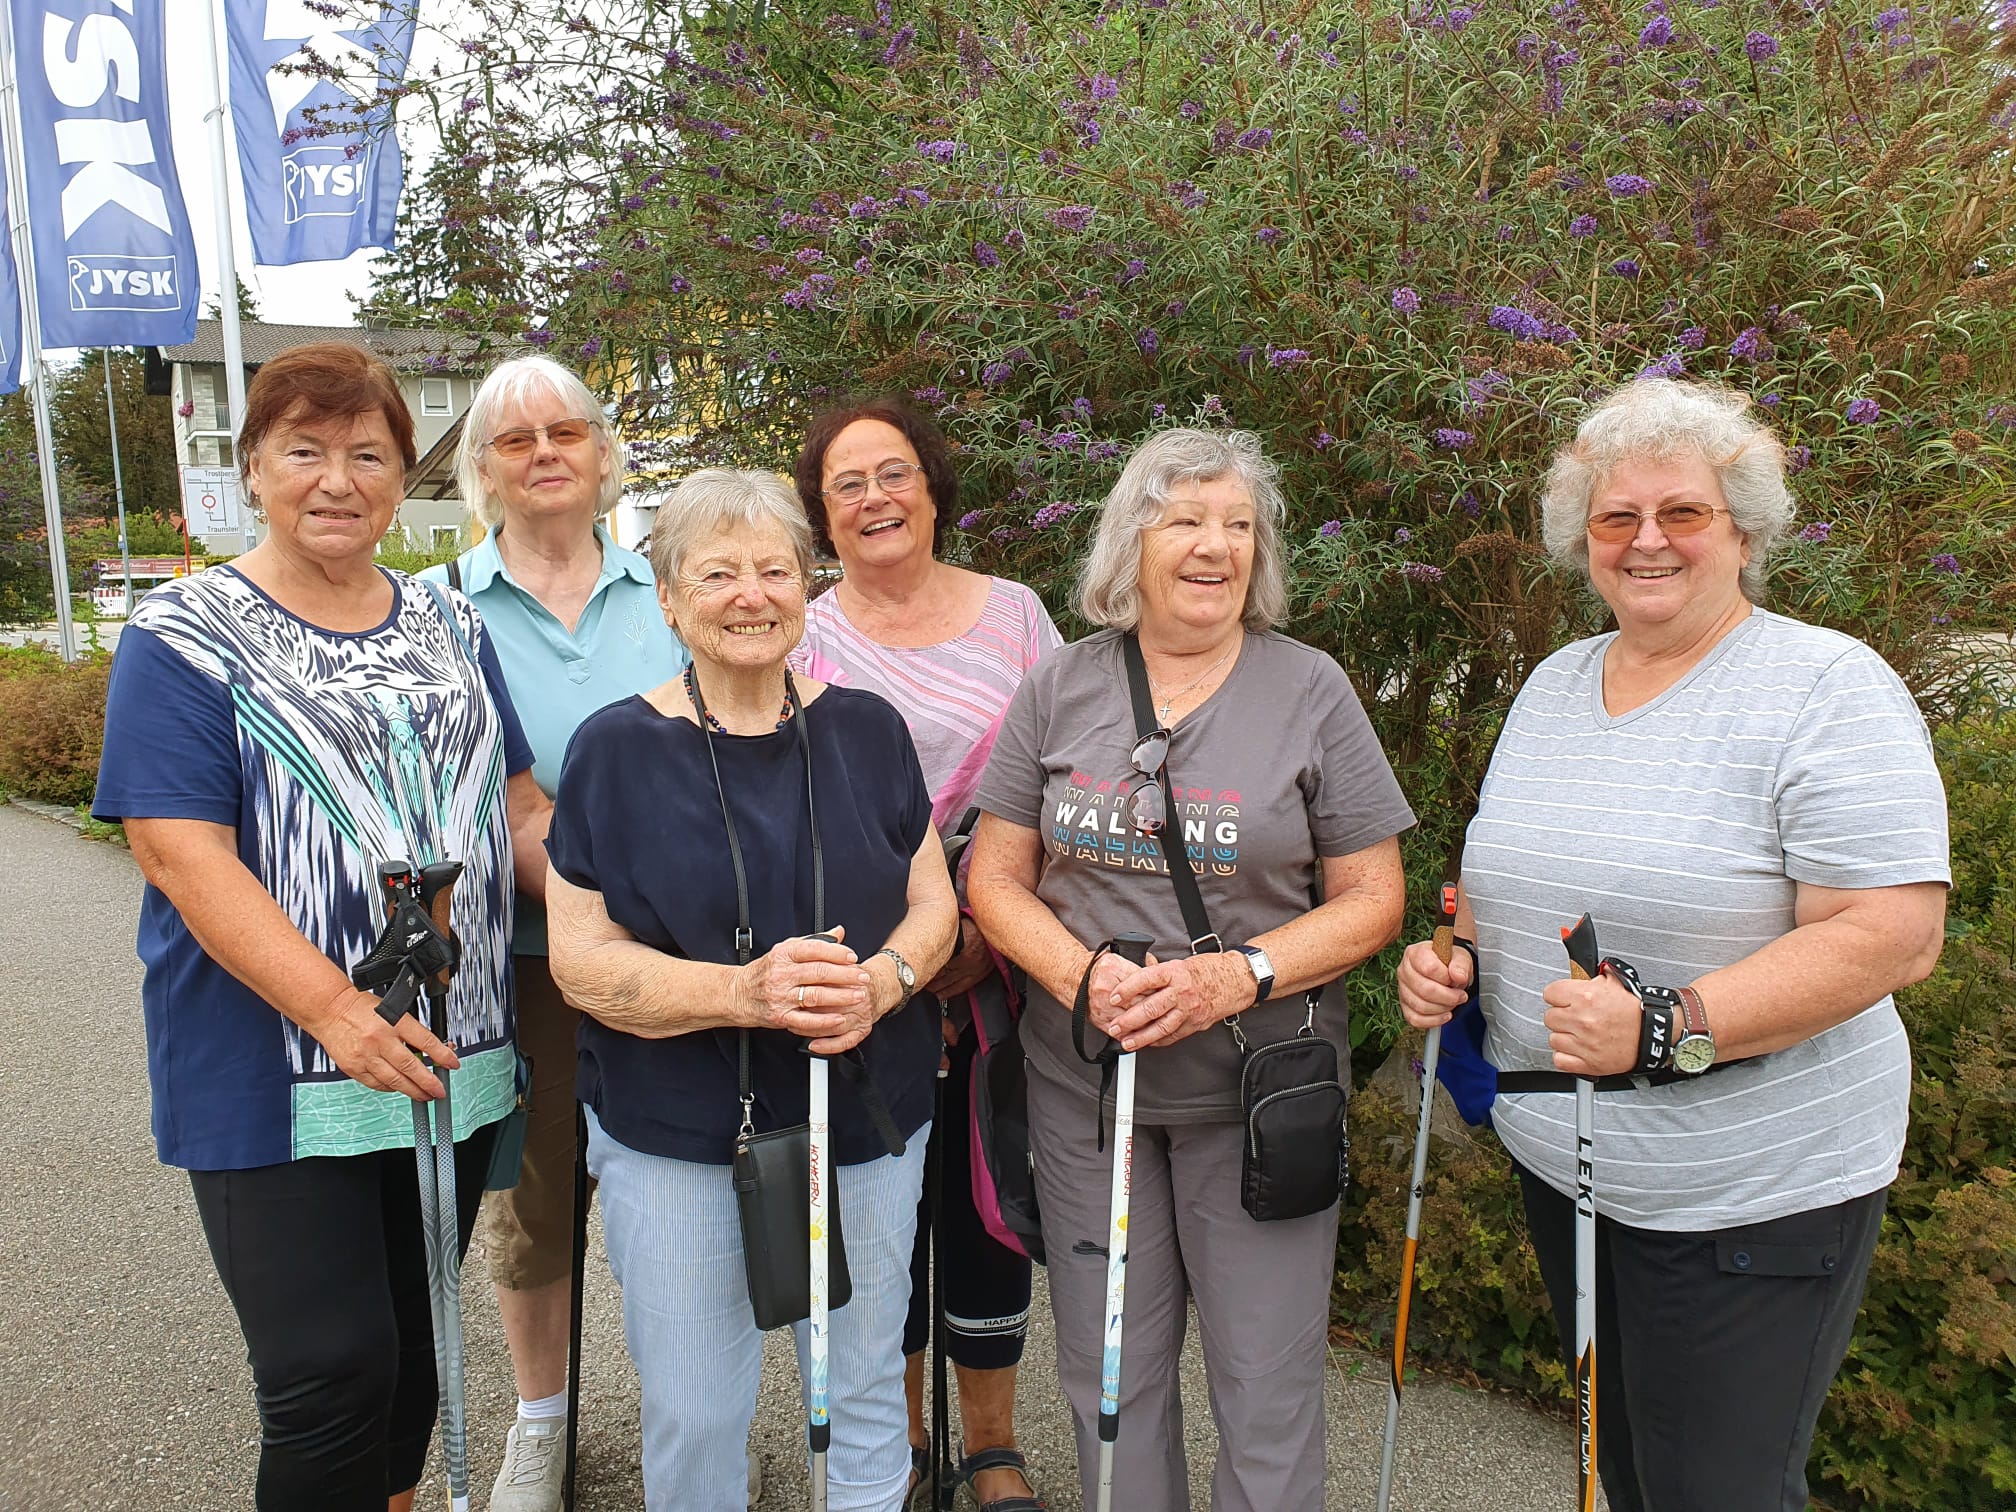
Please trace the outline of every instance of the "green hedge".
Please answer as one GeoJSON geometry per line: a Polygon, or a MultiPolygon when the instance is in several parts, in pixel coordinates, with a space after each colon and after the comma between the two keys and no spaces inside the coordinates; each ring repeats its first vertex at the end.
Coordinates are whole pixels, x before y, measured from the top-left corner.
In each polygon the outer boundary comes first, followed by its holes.
{"type": "Polygon", "coordinates": [[[94,653],[68,666],[55,653],[33,646],[0,649],[0,792],[71,806],[89,801],[95,784],[103,736],[104,709],[111,662],[108,654],[94,653]]]}
{"type": "MultiPolygon", "coordinates": [[[[1946,1512],[2016,1506],[2016,716],[1948,723],[1934,735],[1951,805],[1955,882],[1944,958],[1929,980],[1898,995],[1915,1062],[1911,1125],[1855,1339],[1821,1422],[1810,1469],[1816,1492],[1844,1505],[1946,1512]]],[[[1436,1144],[1425,1190],[1410,1353],[1543,1395],[1568,1397],[1567,1379],[1507,1157],[1495,1138],[1487,1133],[1436,1144]]],[[[1336,1310],[1339,1321],[1368,1345],[1389,1344],[1415,1124],[1377,1082],[1353,1099],[1353,1184],[1341,1235],[1336,1310]]]]}

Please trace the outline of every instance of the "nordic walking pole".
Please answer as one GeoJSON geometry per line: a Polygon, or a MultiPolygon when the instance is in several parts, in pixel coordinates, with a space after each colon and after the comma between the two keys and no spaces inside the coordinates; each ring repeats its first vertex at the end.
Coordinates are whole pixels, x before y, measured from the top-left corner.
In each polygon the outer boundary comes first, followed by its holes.
{"type": "MultiPolygon", "coordinates": [[[[1114,1151],[1108,1244],[1107,1295],[1098,1435],[1099,1449],[1096,1512],[1112,1512],[1114,1458],[1120,1419],[1121,1356],[1132,1165],[1135,1081],[1135,1057],[1124,1051],[1116,1060],[1114,1151]]],[[[1112,940],[1112,952],[1140,967],[1144,964],[1153,939],[1139,933],[1121,933],[1112,940]]]]}
{"type": "MultiPolygon", "coordinates": [[[[466,1398],[460,1290],[460,1238],[450,1071],[445,1067],[436,1067],[443,1091],[434,1110],[433,1152],[436,1238],[429,1255],[439,1263],[430,1276],[430,1294],[437,1299],[436,1357],[439,1374],[443,1456],[449,1478],[451,1512],[467,1512],[469,1501],[466,1443],[466,1398]]],[[[419,901],[450,948],[448,962],[427,975],[425,986],[433,1034],[444,1043],[450,1043],[447,1004],[450,982],[459,961],[459,947],[451,923],[453,889],[464,865],[453,861],[432,863],[421,870],[418,883],[419,901]]]]}
{"type": "MultiPolygon", "coordinates": [[[[1412,1289],[1414,1276],[1442,1026],[1438,1025],[1427,1032],[1423,1054],[1422,1099],[1414,1151],[1393,1352],[1392,1374],[1385,1423],[1377,1503],[1378,1512],[1389,1511],[1412,1289]]],[[[1445,966],[1454,958],[1457,884],[1444,883],[1441,899],[1441,923],[1432,936],[1432,949],[1445,966]]]]}
{"type": "Polygon", "coordinates": [[[808,1438],[811,1455],[811,1503],[813,1512],[828,1512],[827,1455],[830,1442],[829,1390],[828,1189],[830,1127],[828,1062],[816,1055],[811,1058],[809,1089],[809,1330],[808,1438]]]}
{"type": "MultiPolygon", "coordinates": [[[[941,1243],[944,1205],[944,1117],[949,1067],[942,1053],[935,1090],[933,1133],[927,1149],[930,1195],[930,1256],[932,1412],[929,1505],[932,1512],[948,1512],[956,1497],[957,1486],[950,1440],[948,1363],[946,1342],[947,1320],[943,1278],[941,1243]]],[[[942,843],[945,860],[956,891],[963,857],[970,845],[980,810],[974,805],[942,843]]]]}
{"type": "Polygon", "coordinates": [[[574,1181],[568,1369],[567,1378],[568,1400],[565,1458],[562,1489],[562,1512],[574,1512],[575,1507],[584,1293],[586,1244],[590,1199],[587,1164],[587,1136],[584,1106],[576,1101],[574,1181]]]}
{"type": "MultiPolygon", "coordinates": [[[[1575,1267],[1577,1296],[1575,1373],[1580,1454],[1576,1508],[1581,1512],[1594,1512],[1598,1480],[1596,1426],[1596,1231],[1593,1170],[1595,1081],[1581,1076],[1576,1081],[1576,1170],[1575,1267]]],[[[1576,925],[1562,930],[1574,980],[1591,980],[1602,971],[1592,919],[1586,912],[1576,925]]]]}

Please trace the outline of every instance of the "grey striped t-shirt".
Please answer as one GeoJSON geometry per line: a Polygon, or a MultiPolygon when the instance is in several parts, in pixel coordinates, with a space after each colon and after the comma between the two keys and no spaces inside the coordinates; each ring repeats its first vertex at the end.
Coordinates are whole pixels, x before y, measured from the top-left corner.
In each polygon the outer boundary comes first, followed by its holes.
{"type": "MultiPolygon", "coordinates": [[[[1517,697],[1497,746],[1467,842],[1462,875],[1476,921],[1490,1059],[1502,1069],[1551,1069],[1541,992],[1568,973],[1559,928],[1590,911],[1603,952],[1632,962],[1646,982],[1679,987],[1748,955],[1794,928],[1795,882],[1842,889],[1949,880],[1945,800],[1922,717],[1901,681],[1873,651],[1851,638],[1758,609],[1657,700],[1613,718],[1602,705],[1602,665],[1611,634],[1576,643],[1547,658],[1517,697]]],[[[1595,1182],[1599,1210],[1623,1223],[1656,1230],[1705,1231],[1831,1205],[1886,1187],[1896,1176],[1905,1131],[1910,1073],[1908,1042],[1893,1001],[1887,996],[1857,1016],[1798,1045],[1678,1086],[1598,1094],[1595,1182]]],[[[1512,1155],[1560,1192],[1573,1192],[1574,1097],[1544,1093],[1500,1096],[1493,1121],[1512,1155]]]]}

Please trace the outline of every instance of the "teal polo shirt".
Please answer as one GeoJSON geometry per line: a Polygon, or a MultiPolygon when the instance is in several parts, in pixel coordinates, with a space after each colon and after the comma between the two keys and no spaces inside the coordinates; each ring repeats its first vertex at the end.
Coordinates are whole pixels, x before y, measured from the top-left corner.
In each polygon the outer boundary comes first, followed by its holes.
{"type": "MultiPolygon", "coordinates": [[[[533,777],[550,798],[555,792],[568,742],[582,721],[606,705],[662,685],[680,673],[691,658],[663,619],[650,564],[641,556],[618,547],[599,523],[594,530],[602,550],[602,573],[572,632],[512,578],[499,552],[494,531],[460,558],[462,591],[479,609],[534,756],[533,777]]],[[[547,951],[545,909],[522,898],[518,899],[513,952],[542,955],[547,951]]],[[[447,568],[443,565],[426,568],[420,577],[447,584],[447,568]]]]}

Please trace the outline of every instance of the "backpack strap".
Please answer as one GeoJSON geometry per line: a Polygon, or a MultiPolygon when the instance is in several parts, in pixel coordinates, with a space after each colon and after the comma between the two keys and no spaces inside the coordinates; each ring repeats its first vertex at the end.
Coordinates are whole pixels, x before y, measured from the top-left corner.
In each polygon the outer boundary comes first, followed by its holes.
{"type": "Polygon", "coordinates": [[[433,600],[437,610],[450,629],[466,656],[475,664],[478,660],[463,625],[452,609],[440,586],[431,580],[422,578],[413,578],[425,589],[433,600]]]}

